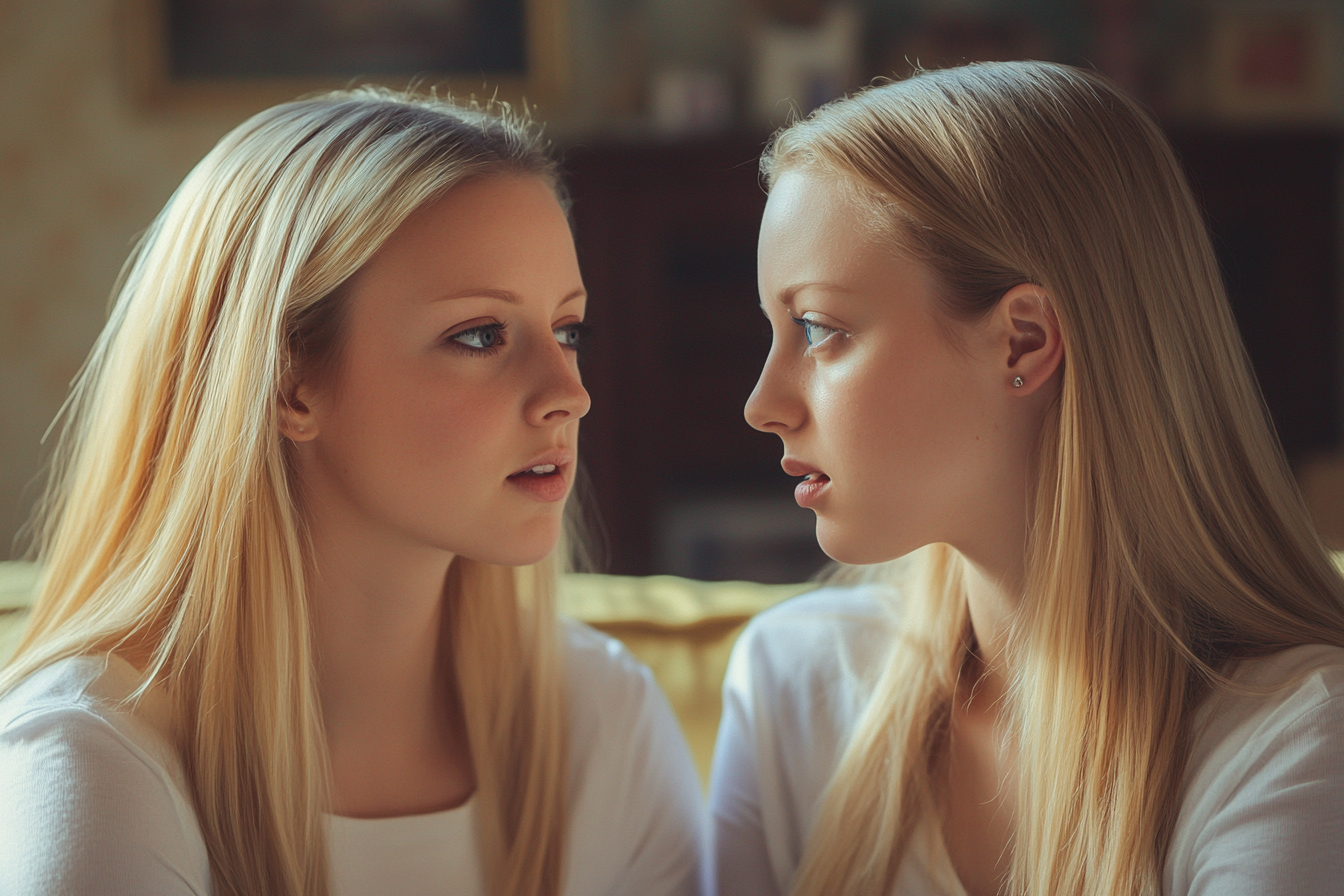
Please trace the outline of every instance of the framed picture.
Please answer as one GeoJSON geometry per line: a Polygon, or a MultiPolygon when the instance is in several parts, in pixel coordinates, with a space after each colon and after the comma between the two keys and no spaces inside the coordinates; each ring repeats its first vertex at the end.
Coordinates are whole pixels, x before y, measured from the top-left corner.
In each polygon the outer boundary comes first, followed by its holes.
{"type": "Polygon", "coordinates": [[[123,0],[128,72],[137,98],[152,107],[226,103],[260,107],[318,90],[370,83],[402,88],[415,84],[460,96],[490,97],[551,107],[564,103],[568,85],[568,39],[562,0],[123,0]]]}
{"type": "Polygon", "coordinates": [[[1344,18],[1333,4],[1307,3],[1296,5],[1239,4],[1217,9],[1210,23],[1208,72],[1210,99],[1216,112],[1227,118],[1241,120],[1318,121],[1340,118],[1344,100],[1341,96],[1341,53],[1344,49],[1344,18]]]}

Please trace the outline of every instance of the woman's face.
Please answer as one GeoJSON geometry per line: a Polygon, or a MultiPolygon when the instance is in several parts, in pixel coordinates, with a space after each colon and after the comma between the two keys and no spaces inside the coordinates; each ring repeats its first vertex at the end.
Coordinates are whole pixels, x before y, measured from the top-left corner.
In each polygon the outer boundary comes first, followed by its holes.
{"type": "Polygon", "coordinates": [[[563,507],[574,478],[579,421],[589,410],[589,397],[580,381],[576,352],[587,302],[568,223],[549,185],[535,176],[494,176],[464,183],[406,221],[352,281],[338,364],[330,382],[300,386],[296,398],[309,410],[310,426],[296,434],[302,483],[311,510],[372,539],[428,546],[490,563],[518,565],[539,561],[557,544],[563,507]]]}
{"type": "Polygon", "coordinates": [[[1007,487],[1019,505],[1025,485],[1027,435],[1012,411],[1012,373],[1004,363],[1010,352],[995,314],[979,325],[955,324],[940,316],[927,270],[884,249],[863,222],[865,214],[833,179],[815,172],[791,170],[779,177],[769,196],[758,244],[760,302],[773,327],[773,348],[745,411],[752,427],[781,436],[785,471],[806,478],[796,489],[798,504],[816,511],[818,542],[830,557],[852,564],[889,560],[934,541],[970,546],[979,527],[1003,525],[992,516],[1014,506],[999,499],[1007,487]]]}

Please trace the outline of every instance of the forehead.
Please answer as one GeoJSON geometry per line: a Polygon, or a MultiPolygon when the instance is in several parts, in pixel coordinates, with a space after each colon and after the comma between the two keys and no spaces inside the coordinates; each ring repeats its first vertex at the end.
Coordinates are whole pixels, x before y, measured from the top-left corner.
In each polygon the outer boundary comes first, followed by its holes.
{"type": "Polygon", "coordinates": [[[573,279],[579,275],[568,221],[550,185],[540,177],[528,175],[502,175],[469,181],[457,186],[407,219],[368,262],[360,279],[388,280],[410,286],[446,288],[453,284],[515,290],[544,289],[558,275],[573,279]]]}
{"type": "Polygon", "coordinates": [[[780,175],[771,190],[763,217],[758,246],[759,274],[764,282],[840,279],[871,263],[873,254],[886,254],[871,219],[872,210],[856,198],[853,188],[836,176],[810,170],[790,169],[780,175]]]}

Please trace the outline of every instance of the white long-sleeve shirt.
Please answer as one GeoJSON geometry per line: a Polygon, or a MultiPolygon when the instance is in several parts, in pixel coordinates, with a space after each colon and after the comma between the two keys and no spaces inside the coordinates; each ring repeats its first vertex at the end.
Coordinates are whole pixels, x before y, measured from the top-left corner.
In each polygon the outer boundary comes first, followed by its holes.
{"type": "MultiPolygon", "coordinates": [[[[768,896],[786,893],[797,869],[825,789],[880,674],[883,658],[896,636],[899,622],[895,593],[877,586],[819,591],[784,602],[755,618],[735,645],[724,686],[724,707],[711,779],[711,828],[719,896],[768,896]]],[[[1217,693],[1198,709],[1183,799],[1163,875],[1163,896],[1339,896],[1344,893],[1344,649],[1309,645],[1241,664],[1235,674],[1240,682],[1263,687],[1289,684],[1266,698],[1217,693]]],[[[919,824],[891,896],[965,896],[951,866],[936,822],[919,824]]]]}
{"type": "MultiPolygon", "coordinates": [[[[212,891],[207,853],[180,764],[167,739],[167,709],[163,696],[154,690],[132,712],[116,704],[136,685],[136,671],[121,658],[100,656],[67,659],[37,672],[0,699],[0,894],[7,896],[204,896],[212,891]]],[[[673,713],[649,673],[618,642],[575,622],[564,626],[570,714],[570,779],[564,891],[575,896],[692,896],[700,891],[703,810],[697,773],[673,713]]],[[[484,892],[481,866],[474,840],[474,799],[453,810],[384,820],[326,817],[333,896],[478,896],[484,892]]]]}

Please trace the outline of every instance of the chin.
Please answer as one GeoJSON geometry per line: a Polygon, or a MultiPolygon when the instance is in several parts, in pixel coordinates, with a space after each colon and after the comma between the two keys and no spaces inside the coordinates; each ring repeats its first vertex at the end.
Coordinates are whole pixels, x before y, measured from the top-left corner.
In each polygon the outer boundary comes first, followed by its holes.
{"type": "Polygon", "coordinates": [[[893,550],[890,546],[875,540],[873,536],[879,534],[872,530],[855,531],[818,515],[816,530],[818,544],[826,555],[837,562],[849,565],[870,565],[895,559],[909,551],[893,550]]]}
{"type": "Polygon", "coordinates": [[[560,526],[558,520],[552,524],[526,527],[522,530],[491,540],[491,545],[476,552],[462,552],[473,559],[498,566],[515,567],[535,565],[543,560],[555,550],[559,542],[560,526]]]}

